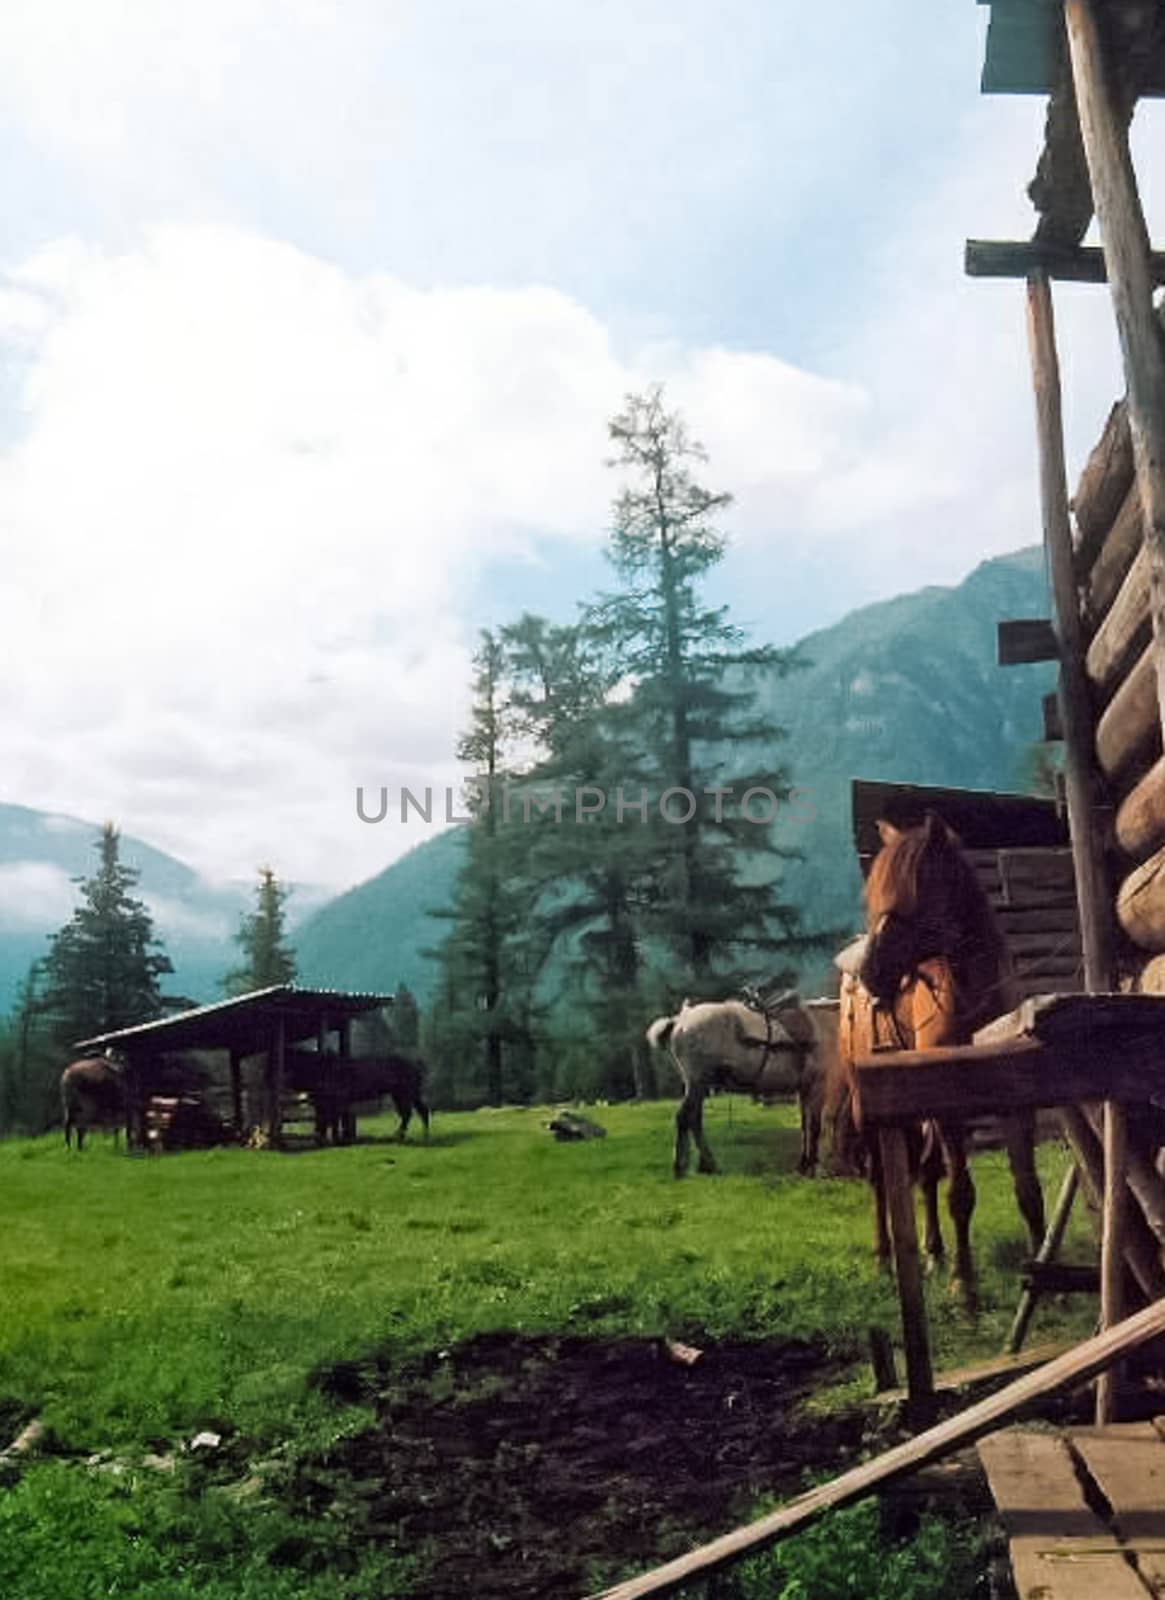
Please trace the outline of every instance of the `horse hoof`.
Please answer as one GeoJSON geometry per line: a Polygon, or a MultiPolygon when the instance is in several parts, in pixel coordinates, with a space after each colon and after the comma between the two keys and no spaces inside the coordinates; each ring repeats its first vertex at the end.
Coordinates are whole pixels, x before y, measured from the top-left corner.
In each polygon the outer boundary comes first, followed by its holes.
{"type": "Polygon", "coordinates": [[[976,1315],[978,1310],[977,1288],[973,1281],[954,1275],[949,1282],[948,1293],[950,1298],[958,1303],[960,1307],[970,1315],[976,1315]]]}

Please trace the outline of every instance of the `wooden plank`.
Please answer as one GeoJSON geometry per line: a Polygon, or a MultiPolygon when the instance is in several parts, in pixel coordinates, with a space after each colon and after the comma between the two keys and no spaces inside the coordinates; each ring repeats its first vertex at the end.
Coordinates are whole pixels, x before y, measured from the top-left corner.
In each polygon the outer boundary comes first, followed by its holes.
{"type": "MultiPolygon", "coordinates": [[[[831,1510],[853,1502],[977,1441],[1033,1404],[1060,1390],[1082,1384],[1150,1339],[1165,1333],[1165,1300],[1149,1306],[1115,1328],[1094,1337],[945,1422],[806,1493],[773,1512],[649,1572],[610,1587],[592,1600],[646,1600],[650,1596],[664,1595],[758,1551],[819,1520],[831,1510]]],[[[1095,1600],[1099,1591],[1094,1586],[1087,1600],[1095,1600]]]]}
{"type": "Polygon", "coordinates": [[[923,1051],[891,1051],[859,1058],[855,1065],[858,1099],[864,1124],[902,1124],[921,1117],[969,1117],[1111,1098],[1134,1102],[1165,1092],[1165,1051],[1160,1030],[1134,1035],[1122,1030],[1082,1030],[1079,1039],[1050,1046],[1035,1040],[1019,1040],[1009,1046],[973,1045],[934,1048],[923,1051]]]}
{"type": "Polygon", "coordinates": [[[1139,492],[1136,483],[1132,481],[1110,530],[1105,535],[1083,590],[1083,608],[1086,628],[1094,631],[1110,607],[1143,542],[1143,527],[1139,492]]]}
{"type": "Polygon", "coordinates": [[[1160,751],[1161,740],[1154,646],[1148,645],[1114,695],[1097,726],[1096,741],[1097,758],[1104,773],[1113,781],[1121,778],[1140,756],[1160,751]]]}
{"type": "Polygon", "coordinates": [[[1021,1281],[1039,1294],[1055,1293],[1064,1294],[1100,1294],[1100,1276],[1096,1266],[1034,1260],[1024,1264],[1021,1270],[1021,1281]]]}
{"type": "MultiPolygon", "coordinates": [[[[1075,561],[1078,573],[1082,575],[1091,568],[1134,482],[1134,465],[1126,402],[1120,400],[1112,407],[1097,445],[1093,449],[1081,475],[1072,504],[1076,527],[1075,561]]],[[[1139,495],[1136,502],[1139,511],[1139,495]]]]}
{"type": "MultiPolygon", "coordinates": [[[[1062,1244],[1080,1181],[1080,1174],[1076,1164],[1071,1164],[1065,1173],[1052,1217],[1049,1222],[1035,1261],[1029,1264],[1031,1269],[1045,1269],[1054,1263],[1062,1244]]],[[[1015,1355],[1021,1348],[1041,1293],[1045,1291],[1037,1276],[1028,1276],[1025,1268],[1025,1288],[1010,1329],[1005,1349],[1011,1355],[1015,1355]]]]}
{"type": "Polygon", "coordinates": [[[1116,1533],[1135,1558],[1137,1569],[1154,1594],[1165,1594],[1165,1445],[1152,1423],[1114,1424],[1100,1430],[1071,1430],[1068,1436],[1072,1447],[1112,1507],[1111,1522],[1116,1533]]]}
{"type": "Polygon", "coordinates": [[[1165,843],[1165,757],[1160,757],[1124,799],[1118,808],[1115,821],[1115,838],[1121,850],[1135,860],[1140,860],[1165,843]]]}
{"type": "MultiPolygon", "coordinates": [[[[1064,1106],[1058,1113],[1061,1128],[1072,1152],[1090,1205],[1099,1213],[1103,1189],[1102,1146],[1081,1110],[1075,1106],[1064,1106]]],[[[1131,1273],[1147,1300],[1153,1301],[1165,1294],[1165,1271],[1162,1267],[1160,1250],[1139,1212],[1134,1211],[1125,1243],[1126,1260],[1131,1273]]]]}
{"type": "Polygon", "coordinates": [[[1058,699],[1054,692],[1041,698],[1042,738],[1044,743],[1057,743],[1063,740],[1063,727],[1060,715],[1058,699]]]}
{"type": "MultiPolygon", "coordinates": [[[[1104,1106],[1103,1144],[1104,1178],[1101,1249],[1101,1330],[1117,1325],[1124,1313],[1124,1246],[1128,1197],[1127,1180],[1128,1139],[1125,1108],[1109,1099],[1104,1106]]],[[[1098,1426],[1115,1421],[1119,1364],[1102,1373],[1097,1384],[1096,1419],[1098,1426]]]]}
{"type": "Polygon", "coordinates": [[[997,622],[997,664],[1003,666],[1051,661],[1058,658],[1059,650],[1056,635],[1048,619],[1009,619],[997,622]]]}
{"type": "Polygon", "coordinates": [[[1087,652],[1085,664],[1089,679],[1104,694],[1108,693],[1133,656],[1143,651],[1151,632],[1149,608],[1150,570],[1148,551],[1142,546],[1128,571],[1110,609],[1097,630],[1087,652]]]}
{"type": "Polygon", "coordinates": [[[901,1310],[909,1402],[916,1421],[931,1412],[934,1390],[927,1321],[915,1217],[913,1189],[905,1134],[900,1128],[884,1128],[880,1135],[884,1188],[895,1262],[895,1270],[901,1310]]]}
{"type": "Polygon", "coordinates": [[[1128,874],[1119,887],[1116,900],[1117,919],[1126,934],[1139,948],[1153,952],[1165,952],[1165,847],[1162,847],[1128,874]]]}
{"type": "Polygon", "coordinates": [[[1145,520],[1145,538],[1151,569],[1151,607],[1155,665],[1159,685],[1165,684],[1165,355],[1154,310],[1149,240],[1129,151],[1125,106],[1115,104],[1112,78],[1104,56],[1092,0],[1065,0],[1064,12],[1080,127],[1104,254],[1126,378],[1129,420],[1135,472],[1145,520]]]}
{"type": "Polygon", "coordinates": [[[1078,922],[1074,905],[1052,905],[1032,908],[1016,906],[1003,907],[997,914],[996,919],[1001,931],[1010,942],[1013,935],[1043,932],[1061,934],[1078,933],[1078,922]]]}
{"type": "MultiPolygon", "coordinates": [[[[994,1382],[1002,1378],[1015,1378],[1032,1371],[1074,1347],[1060,1339],[1035,1345],[1022,1352],[1006,1352],[983,1361],[938,1372],[934,1376],[935,1393],[951,1393],[994,1382]]],[[[876,1403],[888,1406],[901,1403],[908,1398],[905,1387],[885,1391],[875,1396],[876,1403]]]]}
{"type": "Polygon", "coordinates": [[[1009,1430],[982,1438],[977,1449],[1007,1535],[1017,1593],[1048,1600],[1144,1600],[1149,1592],[1125,1560],[1111,1531],[1085,1501],[1068,1445],[1057,1435],[1009,1430]]]}
{"type": "MultiPolygon", "coordinates": [[[[1099,283],[1107,281],[1103,251],[1095,247],[1057,245],[1035,241],[991,241],[967,239],[964,251],[964,269],[967,276],[989,278],[1025,278],[1032,270],[1043,269],[1051,280],[1099,283]]],[[[1151,269],[1155,284],[1165,284],[1165,252],[1154,251],[1151,258],[1151,269]]]]}

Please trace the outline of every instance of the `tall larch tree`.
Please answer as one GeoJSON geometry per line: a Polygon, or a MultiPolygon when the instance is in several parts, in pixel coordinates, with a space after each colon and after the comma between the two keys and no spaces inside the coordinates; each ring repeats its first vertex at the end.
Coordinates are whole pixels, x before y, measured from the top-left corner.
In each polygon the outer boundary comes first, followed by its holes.
{"type": "Polygon", "coordinates": [[[680,987],[695,993],[711,992],[754,966],[759,953],[792,955],[802,944],[796,910],[781,901],[772,864],[766,872],[757,859],[782,855],[763,817],[789,799],[790,777],[774,757],[783,730],[756,712],[755,674],[785,674],[799,663],[795,653],[768,646],[749,647],[723,607],[710,607],[701,600],[702,583],[725,554],[726,540],[716,520],[731,505],[731,495],[707,489],[693,474],[708,458],[678,414],[667,411],[659,385],[643,394],[627,396],[624,409],[608,424],[615,454],[610,463],[626,480],[615,502],[609,556],[621,586],[596,605],[593,625],[620,657],[631,690],[618,711],[658,795],[674,790],[669,814],[682,818],[696,803],[689,821],[667,823],[654,811],[651,826],[658,855],[657,887],[650,922],[681,964],[680,987]],[[747,813],[741,803],[749,790],[756,790],[747,813]]]}

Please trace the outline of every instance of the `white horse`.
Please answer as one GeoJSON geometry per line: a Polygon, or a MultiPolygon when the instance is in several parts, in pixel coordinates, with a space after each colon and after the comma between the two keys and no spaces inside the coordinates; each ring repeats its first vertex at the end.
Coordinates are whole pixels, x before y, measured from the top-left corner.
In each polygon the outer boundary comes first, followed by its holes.
{"type": "Polygon", "coordinates": [[[795,993],[780,996],[764,1013],[738,1000],[692,1004],[686,1001],[676,1015],[657,1018],[646,1031],[649,1045],[667,1050],[684,1084],[684,1094],[676,1115],[675,1174],[680,1178],[687,1170],[690,1137],[696,1138],[700,1172],[715,1172],[716,1161],[703,1133],[703,1106],[706,1095],[716,1087],[743,1091],[759,1099],[796,1093],[800,1102],[802,1145],[798,1171],[809,1175],[817,1162],[826,1076],[824,1058],[836,1036],[836,1003],[827,1001],[803,1005],[795,993]]]}

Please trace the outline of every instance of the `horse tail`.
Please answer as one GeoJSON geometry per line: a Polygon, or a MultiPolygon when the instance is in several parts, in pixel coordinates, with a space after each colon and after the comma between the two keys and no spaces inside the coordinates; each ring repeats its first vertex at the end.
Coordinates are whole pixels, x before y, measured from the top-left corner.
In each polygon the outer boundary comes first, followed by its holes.
{"type": "Polygon", "coordinates": [[[675,1015],[657,1018],[647,1029],[646,1037],[650,1047],[657,1049],[663,1049],[667,1047],[678,1019],[675,1015]]]}

